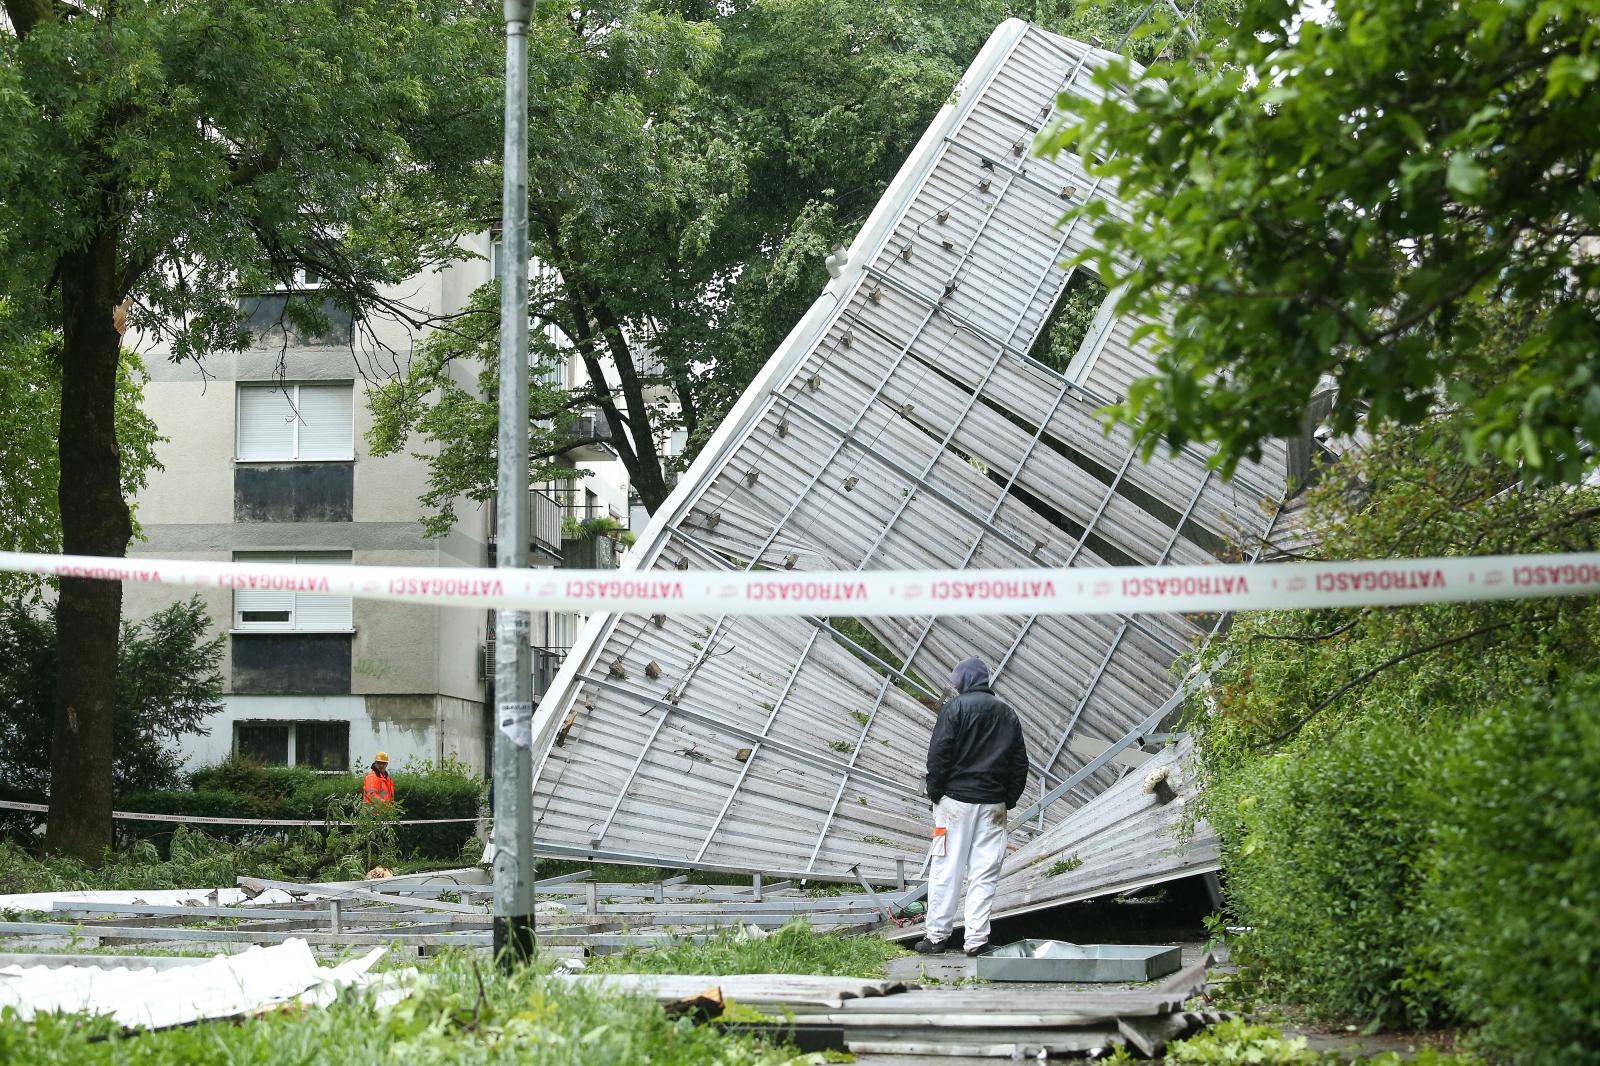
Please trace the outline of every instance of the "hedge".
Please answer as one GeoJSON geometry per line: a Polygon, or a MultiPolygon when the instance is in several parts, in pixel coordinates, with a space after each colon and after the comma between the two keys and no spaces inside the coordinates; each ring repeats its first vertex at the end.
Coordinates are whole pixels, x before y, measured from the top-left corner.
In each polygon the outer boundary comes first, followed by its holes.
{"type": "Polygon", "coordinates": [[[1588,675],[1552,694],[1534,693],[1523,701],[1490,711],[1468,725],[1440,754],[1426,812],[1437,831],[1427,895],[1441,944],[1439,962],[1459,1012],[1475,1024],[1497,1061],[1511,1064],[1560,1063],[1564,1066],[1600,1065],[1600,679],[1588,675]]]}
{"type": "Polygon", "coordinates": [[[1256,975],[1266,996],[1304,1003],[1325,1018],[1403,1027],[1466,1021],[1497,1063],[1600,1066],[1600,837],[1600,679],[1589,674],[1551,691],[1537,688],[1461,722],[1368,724],[1348,727],[1316,748],[1263,758],[1208,796],[1208,811],[1223,840],[1230,910],[1248,930],[1238,941],[1236,957],[1256,975]]]}
{"type": "MultiPolygon", "coordinates": [[[[330,803],[361,795],[360,774],[325,775],[303,768],[265,767],[232,760],[217,766],[196,771],[190,776],[188,789],[139,792],[118,799],[119,810],[197,816],[298,819],[326,818],[330,803]]],[[[453,769],[394,772],[397,815],[403,819],[477,819],[484,785],[479,779],[453,769]]],[[[476,831],[475,821],[401,827],[397,839],[402,855],[409,858],[453,859],[460,856],[476,831]]],[[[133,836],[158,840],[171,832],[176,822],[129,822],[120,827],[133,836]]],[[[251,828],[205,827],[209,835],[240,840],[251,828]]]]}
{"type": "Polygon", "coordinates": [[[1229,899],[1236,920],[1251,930],[1238,942],[1239,959],[1264,973],[1269,996],[1309,1004],[1322,1017],[1388,1026],[1417,1027],[1443,1020],[1450,1012],[1440,993],[1413,904],[1423,891],[1430,832],[1420,809],[1428,748],[1412,725],[1388,724],[1347,732],[1318,750],[1264,759],[1228,786],[1227,801],[1212,796],[1211,817],[1222,837],[1229,899]]]}

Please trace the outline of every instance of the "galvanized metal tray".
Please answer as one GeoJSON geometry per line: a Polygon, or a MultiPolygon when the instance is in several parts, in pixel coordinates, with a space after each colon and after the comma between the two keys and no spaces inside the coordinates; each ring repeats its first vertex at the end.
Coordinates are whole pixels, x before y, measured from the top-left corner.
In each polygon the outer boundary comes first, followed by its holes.
{"type": "Polygon", "coordinates": [[[996,948],[977,959],[976,978],[994,981],[1040,982],[1108,982],[1125,983],[1149,981],[1177,971],[1181,965],[1181,948],[1174,946],[1103,944],[1077,944],[1053,940],[1023,940],[996,948]]]}

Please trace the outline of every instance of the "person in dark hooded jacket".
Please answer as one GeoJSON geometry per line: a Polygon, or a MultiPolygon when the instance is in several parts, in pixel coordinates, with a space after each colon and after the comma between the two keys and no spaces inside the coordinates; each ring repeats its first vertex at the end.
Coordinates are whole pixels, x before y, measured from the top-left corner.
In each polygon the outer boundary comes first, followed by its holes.
{"type": "Polygon", "coordinates": [[[1017,714],[990,689],[988,668],[975,656],[958,663],[951,678],[957,694],[941,708],[927,755],[927,790],[934,807],[934,827],[925,938],[914,945],[919,952],[930,954],[946,951],[952,936],[963,879],[967,880],[964,948],[969,957],[981,954],[988,944],[991,906],[1006,848],[1005,814],[1019,802],[1029,776],[1026,744],[1017,714]]]}

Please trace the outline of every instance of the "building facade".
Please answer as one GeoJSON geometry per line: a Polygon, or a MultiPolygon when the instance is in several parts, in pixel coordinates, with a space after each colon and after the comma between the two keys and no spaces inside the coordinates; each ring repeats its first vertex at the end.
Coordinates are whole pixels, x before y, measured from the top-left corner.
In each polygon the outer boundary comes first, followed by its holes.
{"type": "MultiPolygon", "coordinates": [[[[160,344],[141,344],[148,372],[143,405],[167,439],[156,451],[161,464],[136,502],[142,536],[129,555],[168,558],[441,567],[493,565],[493,506],[458,500],[456,525],[442,538],[424,536],[427,442],[414,441],[398,455],[374,456],[365,441],[372,424],[367,393],[404,362],[416,339],[399,326],[357,325],[328,307],[328,329],[310,334],[283,322],[284,291],[245,300],[254,338],[251,349],[209,356],[202,365],[172,362],[160,344]]],[[[492,618],[480,611],[367,601],[334,596],[241,590],[201,593],[217,629],[225,634],[223,712],[180,743],[189,766],[210,765],[236,753],[266,764],[306,765],[327,772],[361,767],[382,749],[396,766],[455,760],[481,773],[489,763],[486,678],[493,678],[492,618]]],[[[533,492],[532,566],[560,566],[563,559],[562,520],[603,514],[627,521],[629,490],[621,465],[590,445],[581,465],[591,476],[533,492]]],[[[414,278],[392,296],[424,311],[448,314],[462,307],[491,270],[487,257],[414,278]]],[[[574,638],[580,619],[566,614],[534,617],[537,675],[549,677],[574,638]]],[[[124,613],[140,618],[183,595],[173,589],[127,586],[124,613]]],[[[318,278],[301,276],[295,290],[314,297],[318,278]]],[[[470,244],[488,256],[486,234],[470,244]]]]}

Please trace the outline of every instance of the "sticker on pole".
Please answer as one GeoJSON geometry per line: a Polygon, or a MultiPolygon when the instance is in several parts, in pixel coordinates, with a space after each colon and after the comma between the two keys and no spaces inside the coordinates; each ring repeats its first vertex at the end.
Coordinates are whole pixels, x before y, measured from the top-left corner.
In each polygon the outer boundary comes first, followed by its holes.
{"type": "Polygon", "coordinates": [[[529,702],[506,702],[498,705],[497,711],[500,730],[517,749],[530,749],[532,741],[532,721],[533,705],[529,702]]]}

